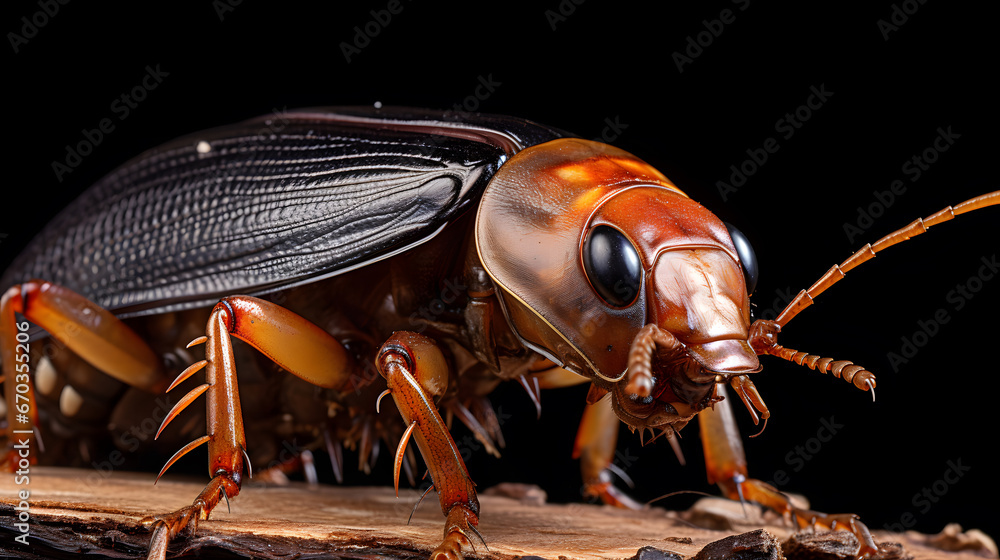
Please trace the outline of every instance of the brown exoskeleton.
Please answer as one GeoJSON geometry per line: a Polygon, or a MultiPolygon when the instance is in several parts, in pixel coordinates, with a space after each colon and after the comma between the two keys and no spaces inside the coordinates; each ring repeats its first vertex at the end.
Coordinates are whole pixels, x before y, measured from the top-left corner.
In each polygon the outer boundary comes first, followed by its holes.
{"type": "MultiPolygon", "coordinates": [[[[3,277],[7,289],[0,304],[0,355],[6,379],[23,382],[16,368],[16,313],[39,326],[95,368],[131,387],[154,393],[192,385],[164,419],[156,436],[170,433],[172,420],[201,395],[206,395],[208,433],[181,447],[160,472],[203,443],[208,445],[210,483],[188,508],[148,520],[154,528],[149,557],[164,558],[171,538],[239,492],[254,451],[244,432],[237,372],[232,337],[248,342],[280,369],[325,389],[322,415],[301,421],[325,437],[334,458],[340,442],[371,447],[372,415],[390,394],[403,422],[383,422],[382,437],[395,444],[396,484],[413,437],[427,465],[446,520],[443,541],[432,556],[456,559],[477,535],[479,505],[473,483],[438,408],[460,417],[487,445],[499,437],[499,426],[483,399],[501,379],[519,380],[536,399],[539,388],[591,382],[589,403],[576,445],[588,491],[617,506],[633,505],[609,480],[617,421],[672,441],[677,430],[699,415],[709,475],[727,496],[761,503],[803,523],[848,529],[860,539],[860,557],[877,550],[867,528],[852,514],[830,515],[798,508],[779,492],[748,474],[725,388],[729,384],[755,418],[767,419],[769,412],[748,376],[762,369],[757,355],[772,354],[845,379],[863,390],[875,390],[875,377],[861,366],[784,349],[775,338],[782,327],[820,293],[877,252],[961,213],[1000,202],[1000,191],[985,195],[919,220],[856,253],[795,299],[775,321],[750,321],[749,298],[757,278],[755,257],[745,238],[673,185],[665,176],[629,153],[518,119],[478,116],[452,122],[443,115],[419,111],[317,110],[292,113],[278,134],[262,134],[262,121],[252,121],[183,138],[141,155],[94,186],[50,225],[3,277]],[[170,381],[162,349],[191,351],[202,345],[206,354],[170,381]],[[360,428],[337,433],[336,424],[362,407],[360,428]],[[461,287],[448,302],[434,298],[450,280],[461,287]],[[364,373],[372,361],[386,382],[383,387],[364,373]],[[363,403],[340,396],[353,390],[367,400],[363,403]]],[[[29,390],[21,401],[7,383],[8,430],[19,429],[33,445],[32,423],[14,415],[20,404],[37,411],[29,390]]],[[[60,413],[70,419],[81,409],[72,385],[45,382],[46,392],[60,385],[60,413]]]]}

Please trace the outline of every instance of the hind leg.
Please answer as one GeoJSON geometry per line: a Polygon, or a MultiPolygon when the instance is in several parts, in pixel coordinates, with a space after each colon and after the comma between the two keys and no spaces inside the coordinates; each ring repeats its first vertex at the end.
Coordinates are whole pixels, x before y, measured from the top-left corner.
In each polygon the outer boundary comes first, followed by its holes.
{"type": "MultiPolygon", "coordinates": [[[[16,323],[16,313],[41,327],[84,360],[99,370],[127,384],[153,392],[160,390],[167,385],[161,361],[147,344],[133,331],[111,313],[69,289],[41,280],[34,280],[10,288],[0,298],[0,363],[2,363],[7,413],[7,440],[19,447],[9,447],[2,465],[10,468],[24,461],[35,463],[36,455],[22,451],[37,448],[35,429],[37,422],[37,408],[29,368],[31,344],[28,340],[28,322],[16,323]]],[[[67,408],[71,405],[60,403],[67,408]]]]}

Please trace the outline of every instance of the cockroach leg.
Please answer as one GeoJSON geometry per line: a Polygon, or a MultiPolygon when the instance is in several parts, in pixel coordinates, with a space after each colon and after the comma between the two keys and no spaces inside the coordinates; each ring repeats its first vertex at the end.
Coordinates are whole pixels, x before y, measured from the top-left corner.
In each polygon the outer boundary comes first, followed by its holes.
{"type": "MultiPolygon", "coordinates": [[[[69,289],[43,280],[33,280],[11,287],[0,298],[0,361],[8,388],[13,388],[26,373],[24,360],[15,359],[16,347],[28,348],[28,343],[18,345],[15,338],[19,333],[15,313],[20,313],[29,321],[38,325],[95,368],[129,385],[152,392],[162,391],[167,384],[161,361],[147,344],[131,329],[109,312],[69,289]]],[[[22,383],[28,390],[20,395],[22,401],[15,401],[16,390],[5,390],[8,426],[11,437],[17,429],[18,440],[31,440],[29,445],[34,446],[36,440],[37,409],[30,383],[22,383]],[[17,411],[23,407],[24,402],[28,402],[31,414],[17,417],[17,411]]],[[[37,458],[33,455],[28,459],[33,463],[37,458]]]]}
{"type": "Polygon", "coordinates": [[[160,477],[179,458],[204,443],[208,443],[209,471],[214,477],[191,505],[164,516],[146,518],[143,523],[154,526],[149,559],[162,559],[170,540],[189,524],[194,531],[198,520],[207,519],[222,497],[227,501],[239,494],[244,468],[249,468],[231,336],[245,341],[266,355],[275,363],[295,375],[322,387],[338,388],[348,381],[352,365],[345,349],[338,341],[307,320],[273,303],[247,296],[233,296],[222,299],[212,311],[207,324],[205,337],[196,338],[191,344],[205,344],[205,359],[186,369],[169,388],[173,387],[203,368],[206,382],[184,396],[166,416],[157,433],[157,437],[182,410],[202,394],[206,395],[209,434],[192,442],[177,452],[161,470],[160,477]]]}
{"type": "Polygon", "coordinates": [[[487,429],[466,406],[456,400],[450,400],[446,405],[449,412],[453,413],[473,434],[477,441],[481,443],[489,454],[499,458],[500,454],[497,446],[487,429]]]}
{"type": "MultiPolygon", "coordinates": [[[[732,409],[727,398],[716,403],[713,408],[704,410],[699,414],[700,433],[702,437],[709,482],[718,484],[726,497],[735,500],[755,502],[792,519],[798,528],[818,525],[834,529],[849,529],[859,540],[858,558],[867,557],[877,552],[877,547],[868,529],[855,514],[826,514],[796,507],[780,492],[762,481],[748,477],[746,461],[732,409]]],[[[716,388],[721,397],[726,395],[725,384],[719,383],[716,388]]]]}
{"type": "Polygon", "coordinates": [[[191,532],[196,531],[198,521],[207,519],[212,511],[224,496],[227,502],[231,497],[235,497],[239,492],[241,482],[239,473],[229,473],[221,470],[210,482],[194,501],[193,504],[166,516],[150,517],[145,518],[141,521],[144,525],[153,526],[153,534],[151,538],[148,560],[165,560],[168,543],[184,529],[190,527],[191,532]]]}
{"type": "MultiPolygon", "coordinates": [[[[288,485],[290,481],[287,475],[289,474],[301,472],[309,486],[316,487],[319,483],[314,457],[310,450],[305,449],[293,454],[290,458],[257,473],[255,480],[280,486],[288,485]]],[[[244,459],[249,469],[249,458],[244,454],[244,459]]],[[[250,478],[254,478],[252,472],[250,478]]]]}
{"type": "Polygon", "coordinates": [[[584,485],[584,491],[587,496],[600,498],[603,503],[630,509],[641,509],[645,507],[614,486],[612,479],[612,461],[615,455],[618,436],[619,421],[612,408],[611,399],[600,399],[585,408],[574,446],[573,457],[580,459],[584,485]]]}
{"type": "MultiPolygon", "coordinates": [[[[629,486],[633,486],[632,481],[625,472],[613,463],[618,437],[619,421],[613,410],[607,391],[592,385],[587,397],[588,405],[584,411],[574,444],[573,459],[579,459],[585,496],[599,498],[603,503],[629,509],[641,509],[645,507],[614,486],[612,474],[618,476],[629,486]]],[[[540,373],[534,374],[542,389],[565,387],[590,382],[587,378],[577,375],[558,367],[553,366],[540,373]]]]}
{"type": "MultiPolygon", "coordinates": [[[[430,555],[433,560],[461,560],[463,547],[471,546],[471,535],[480,536],[475,528],[478,524],[479,504],[474,485],[458,450],[437,409],[434,398],[443,395],[448,386],[449,368],[444,356],[434,342],[421,335],[404,331],[395,333],[380,349],[376,363],[405,422],[412,427],[411,437],[415,440],[429,470],[442,510],[446,517],[443,543],[430,555]]],[[[397,464],[401,461],[402,451],[397,450],[397,464]]],[[[400,443],[400,449],[405,447],[405,436],[400,443]]]]}

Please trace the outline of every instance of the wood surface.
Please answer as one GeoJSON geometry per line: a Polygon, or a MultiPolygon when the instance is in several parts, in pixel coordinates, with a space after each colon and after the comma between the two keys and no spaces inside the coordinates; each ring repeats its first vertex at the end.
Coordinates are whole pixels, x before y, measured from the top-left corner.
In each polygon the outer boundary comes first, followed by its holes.
{"type": "MultiPolygon", "coordinates": [[[[312,487],[300,482],[281,487],[250,482],[230,505],[228,512],[224,501],[208,520],[200,523],[196,535],[179,538],[170,547],[171,558],[425,558],[442,537],[443,518],[433,495],[422,503],[408,525],[406,520],[419,496],[418,491],[401,489],[398,500],[389,487],[312,487]]],[[[490,550],[477,543],[475,557],[502,560],[531,555],[549,559],[630,559],[647,546],[640,558],[693,557],[709,544],[729,536],[764,528],[781,542],[794,533],[775,516],[750,505],[744,514],[739,504],[719,499],[704,500],[685,513],[653,508],[637,512],[586,504],[546,504],[541,490],[515,485],[512,491],[485,490],[481,496],[482,513],[480,528],[490,550]]],[[[207,481],[167,477],[154,486],[151,473],[113,473],[102,479],[89,470],[32,467],[29,484],[16,486],[13,474],[0,477],[0,556],[25,559],[46,558],[143,558],[150,531],[139,522],[147,515],[172,511],[189,504],[207,481]],[[18,491],[29,489],[29,546],[13,541],[19,533],[14,526],[18,491]]],[[[924,535],[875,533],[876,542],[901,542],[906,554],[918,559],[971,560],[990,556],[987,549],[946,552],[926,545],[924,535]]]]}

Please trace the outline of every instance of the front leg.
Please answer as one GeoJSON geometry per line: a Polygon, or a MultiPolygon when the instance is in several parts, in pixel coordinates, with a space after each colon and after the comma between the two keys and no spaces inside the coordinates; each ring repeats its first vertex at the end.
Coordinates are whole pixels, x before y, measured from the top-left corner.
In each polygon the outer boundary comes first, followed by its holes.
{"type": "Polygon", "coordinates": [[[463,547],[470,546],[472,533],[482,540],[477,530],[479,510],[479,504],[473,483],[454,441],[437,409],[434,398],[439,397],[447,390],[449,379],[449,366],[437,345],[427,337],[412,332],[396,332],[380,349],[376,363],[403,418],[409,427],[400,442],[395,461],[395,480],[398,493],[399,470],[409,435],[413,436],[426,463],[443,512],[446,517],[443,542],[431,555],[432,560],[457,560],[462,558],[463,547]]]}
{"type": "Polygon", "coordinates": [[[613,464],[617,446],[620,421],[613,411],[610,398],[602,398],[594,402],[588,404],[584,411],[574,445],[573,458],[580,459],[584,495],[588,497],[599,497],[604,504],[637,510],[643,509],[644,505],[636,501],[613,484],[612,473],[617,474],[630,484],[624,472],[613,464]]]}
{"type": "MultiPolygon", "coordinates": [[[[727,498],[735,500],[748,500],[774,510],[794,520],[798,528],[818,525],[833,529],[848,529],[855,535],[859,543],[857,558],[866,558],[879,551],[868,529],[855,514],[829,514],[798,508],[791,503],[787,497],[771,486],[759,480],[748,478],[746,462],[738,429],[728,399],[723,399],[711,409],[706,409],[699,413],[699,425],[705,453],[706,467],[710,483],[717,483],[727,498]]],[[[726,396],[725,385],[720,383],[716,385],[719,396],[726,396]]]]}

